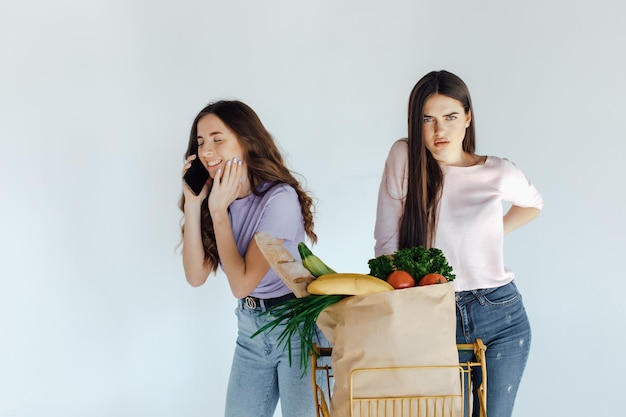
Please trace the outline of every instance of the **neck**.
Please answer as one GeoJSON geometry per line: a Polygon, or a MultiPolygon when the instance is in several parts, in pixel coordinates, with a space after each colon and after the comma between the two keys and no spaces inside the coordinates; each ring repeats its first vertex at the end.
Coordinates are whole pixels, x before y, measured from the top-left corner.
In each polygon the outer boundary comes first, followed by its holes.
{"type": "Polygon", "coordinates": [[[461,154],[449,157],[436,158],[440,165],[444,165],[461,167],[465,167],[477,165],[483,162],[485,158],[484,156],[480,156],[475,154],[471,154],[463,151],[461,154]]]}
{"type": "Polygon", "coordinates": [[[246,177],[242,184],[240,191],[238,192],[237,199],[240,199],[245,197],[251,194],[251,187],[248,178],[246,177]]]}

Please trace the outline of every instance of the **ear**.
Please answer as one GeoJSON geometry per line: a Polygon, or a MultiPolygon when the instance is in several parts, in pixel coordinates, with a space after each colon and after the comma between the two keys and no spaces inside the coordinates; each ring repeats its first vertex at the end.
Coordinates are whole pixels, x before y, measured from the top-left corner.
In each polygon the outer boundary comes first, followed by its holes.
{"type": "Polygon", "coordinates": [[[472,118],[471,109],[466,113],[466,128],[468,128],[470,126],[472,118]]]}

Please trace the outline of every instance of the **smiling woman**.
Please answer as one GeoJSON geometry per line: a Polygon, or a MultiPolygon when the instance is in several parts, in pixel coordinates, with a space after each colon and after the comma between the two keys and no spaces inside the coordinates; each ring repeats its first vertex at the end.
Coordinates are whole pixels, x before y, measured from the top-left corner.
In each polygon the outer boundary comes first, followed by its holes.
{"type": "MultiPolygon", "coordinates": [[[[289,355],[301,355],[299,350],[285,351],[277,341],[281,329],[264,332],[262,337],[250,338],[273,318],[265,313],[268,308],[295,298],[293,293],[272,269],[253,238],[257,231],[264,231],[282,243],[295,259],[299,259],[297,245],[308,236],[314,243],[317,237],[313,230],[312,200],[287,168],[273,139],[250,106],[238,101],[218,101],[202,109],[193,122],[183,168],[183,178],[194,161],[199,160],[210,174],[197,195],[183,181],[183,194],[180,200],[180,207],[184,214],[182,255],[186,279],[193,286],[201,286],[220,265],[237,300],[238,337],[229,380],[226,402],[226,416],[272,416],[280,399],[282,412],[288,416],[313,416],[315,410],[310,378],[302,378],[302,370],[290,364],[289,355]]],[[[322,333],[315,329],[312,342],[322,346],[329,345],[322,333]]],[[[297,336],[293,346],[301,346],[297,336]]]]}
{"type": "MultiPolygon", "coordinates": [[[[237,161],[242,161],[242,157],[244,150],[236,136],[224,123],[221,119],[214,114],[208,114],[200,119],[197,124],[197,154],[209,172],[210,177],[214,179],[217,173],[221,173],[222,169],[230,160],[237,161]]],[[[239,194],[245,195],[249,193],[249,183],[246,189],[239,190],[239,194]]],[[[245,169],[241,169],[241,176],[242,180],[248,177],[245,169]]]]}

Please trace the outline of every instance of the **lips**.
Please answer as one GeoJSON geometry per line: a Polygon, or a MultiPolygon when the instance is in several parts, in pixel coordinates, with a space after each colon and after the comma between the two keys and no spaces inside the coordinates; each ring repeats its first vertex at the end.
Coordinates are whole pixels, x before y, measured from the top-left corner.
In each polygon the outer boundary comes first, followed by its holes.
{"type": "Polygon", "coordinates": [[[437,139],[434,141],[434,145],[437,146],[441,146],[446,145],[450,142],[446,139],[437,139]]]}
{"type": "Polygon", "coordinates": [[[215,159],[217,160],[213,160],[207,161],[207,166],[210,168],[216,167],[218,165],[223,161],[220,159],[215,159]]]}

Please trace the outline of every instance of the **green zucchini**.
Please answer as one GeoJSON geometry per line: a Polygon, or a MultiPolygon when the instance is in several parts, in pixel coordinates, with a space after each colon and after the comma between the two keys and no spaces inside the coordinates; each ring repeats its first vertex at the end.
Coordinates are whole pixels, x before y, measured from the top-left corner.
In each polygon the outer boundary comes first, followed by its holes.
{"type": "Polygon", "coordinates": [[[304,242],[300,242],[298,245],[298,250],[304,266],[314,277],[318,277],[325,274],[337,273],[327,265],[308,248],[304,242]]]}

